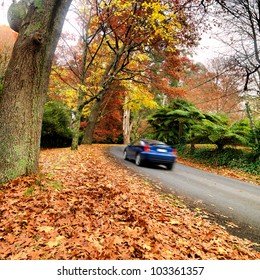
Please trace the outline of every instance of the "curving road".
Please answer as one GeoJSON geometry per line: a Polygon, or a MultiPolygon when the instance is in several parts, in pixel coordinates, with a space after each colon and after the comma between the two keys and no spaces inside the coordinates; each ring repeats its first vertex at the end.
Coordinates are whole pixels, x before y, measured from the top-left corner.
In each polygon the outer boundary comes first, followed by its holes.
{"type": "Polygon", "coordinates": [[[172,171],[168,171],[162,167],[153,168],[145,167],[137,167],[133,162],[123,161],[123,146],[115,146],[110,148],[110,153],[121,162],[138,173],[145,176],[162,185],[164,189],[177,195],[182,197],[188,204],[198,208],[205,209],[207,213],[221,224],[226,226],[229,231],[234,234],[260,244],[260,186],[258,186],[230,178],[214,174],[177,163],[175,165],[172,171]]]}

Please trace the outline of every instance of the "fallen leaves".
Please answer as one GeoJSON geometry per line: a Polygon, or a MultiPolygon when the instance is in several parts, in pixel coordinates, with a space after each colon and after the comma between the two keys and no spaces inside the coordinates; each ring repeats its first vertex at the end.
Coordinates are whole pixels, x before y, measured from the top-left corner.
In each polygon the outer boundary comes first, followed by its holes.
{"type": "Polygon", "coordinates": [[[106,156],[106,146],[98,145],[91,146],[80,146],[78,151],[73,152],[69,149],[57,149],[41,151],[41,176],[18,178],[7,184],[3,185],[0,191],[0,259],[97,259],[155,259],[260,259],[260,254],[250,248],[252,244],[248,241],[230,235],[221,227],[204,220],[195,213],[190,212],[181,202],[160,195],[147,183],[106,156]]]}

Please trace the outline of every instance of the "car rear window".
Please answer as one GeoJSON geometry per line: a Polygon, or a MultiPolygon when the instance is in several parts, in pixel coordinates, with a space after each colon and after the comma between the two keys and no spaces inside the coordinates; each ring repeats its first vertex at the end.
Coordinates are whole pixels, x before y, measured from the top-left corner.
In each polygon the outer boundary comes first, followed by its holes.
{"type": "Polygon", "coordinates": [[[155,140],[145,140],[145,142],[149,145],[161,145],[165,146],[166,144],[163,142],[155,140]]]}

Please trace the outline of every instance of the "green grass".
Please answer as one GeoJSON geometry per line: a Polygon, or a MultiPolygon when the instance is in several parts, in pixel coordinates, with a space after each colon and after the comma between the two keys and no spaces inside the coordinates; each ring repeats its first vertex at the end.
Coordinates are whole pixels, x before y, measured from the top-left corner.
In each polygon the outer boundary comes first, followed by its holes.
{"type": "Polygon", "coordinates": [[[31,196],[35,190],[35,188],[33,187],[29,187],[24,194],[24,196],[31,196]]]}

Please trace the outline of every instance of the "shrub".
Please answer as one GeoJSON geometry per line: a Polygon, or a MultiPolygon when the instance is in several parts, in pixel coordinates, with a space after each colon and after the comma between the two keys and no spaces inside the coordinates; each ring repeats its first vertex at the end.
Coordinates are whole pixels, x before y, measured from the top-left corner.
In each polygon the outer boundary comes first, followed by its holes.
{"type": "Polygon", "coordinates": [[[223,150],[208,148],[196,148],[195,150],[191,150],[188,146],[177,146],[178,155],[187,159],[191,159],[198,162],[215,166],[222,166],[256,175],[260,175],[260,161],[259,157],[255,157],[254,151],[251,152],[244,149],[229,148],[229,147],[222,149],[223,150]]]}
{"type": "Polygon", "coordinates": [[[71,141],[72,137],[71,131],[69,127],[71,119],[70,117],[70,113],[67,107],[62,103],[58,101],[54,100],[55,101],[50,101],[46,103],[44,110],[42,129],[41,140],[41,147],[48,148],[67,147],[71,145],[71,141]]]}

